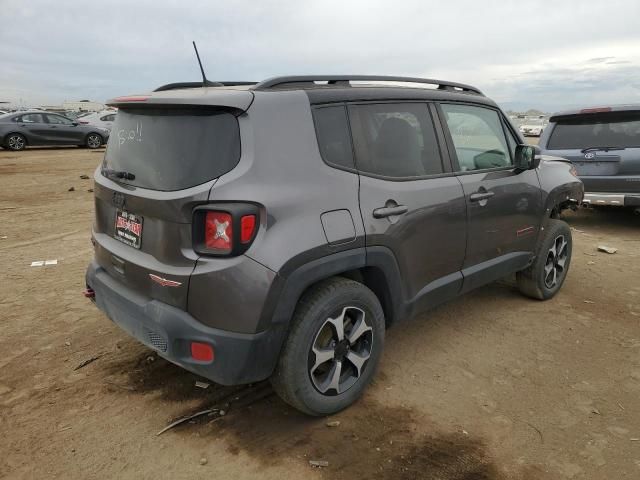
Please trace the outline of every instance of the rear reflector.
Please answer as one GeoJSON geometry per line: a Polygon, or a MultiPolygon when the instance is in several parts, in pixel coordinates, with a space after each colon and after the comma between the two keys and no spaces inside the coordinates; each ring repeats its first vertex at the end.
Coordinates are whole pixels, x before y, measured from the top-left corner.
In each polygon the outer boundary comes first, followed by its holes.
{"type": "Polygon", "coordinates": [[[240,239],[241,243],[245,244],[251,241],[255,229],[256,223],[256,215],[246,215],[241,218],[241,237],[240,239]]]}
{"type": "Polygon", "coordinates": [[[191,357],[195,360],[206,362],[210,362],[214,360],[214,354],[213,347],[209,344],[198,342],[191,342],[191,357]]]}
{"type": "Polygon", "coordinates": [[[585,114],[591,113],[594,113],[611,112],[611,107],[599,107],[597,108],[591,108],[583,109],[579,112],[585,114]]]}
{"type": "Polygon", "coordinates": [[[87,298],[95,298],[95,291],[92,289],[88,287],[83,292],[83,296],[87,298]]]}
{"type": "Polygon", "coordinates": [[[232,248],[233,235],[232,218],[230,214],[225,212],[211,211],[207,211],[205,219],[205,245],[207,249],[223,252],[230,252],[232,248]]]}

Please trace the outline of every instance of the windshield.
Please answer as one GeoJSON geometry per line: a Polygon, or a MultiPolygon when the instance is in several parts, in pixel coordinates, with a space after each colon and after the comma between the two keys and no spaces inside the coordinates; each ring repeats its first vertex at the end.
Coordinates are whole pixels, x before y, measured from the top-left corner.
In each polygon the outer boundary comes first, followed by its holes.
{"type": "Polygon", "coordinates": [[[123,183],[149,189],[165,191],[181,190],[207,182],[233,169],[240,159],[240,137],[237,119],[231,113],[207,109],[144,108],[120,110],[115,120],[109,140],[102,169],[104,175],[123,183]]]}
{"type": "Polygon", "coordinates": [[[592,147],[613,148],[627,148],[640,146],[640,112],[612,112],[608,113],[562,119],[558,120],[549,140],[547,148],[552,150],[569,149],[583,149],[592,147]]]}

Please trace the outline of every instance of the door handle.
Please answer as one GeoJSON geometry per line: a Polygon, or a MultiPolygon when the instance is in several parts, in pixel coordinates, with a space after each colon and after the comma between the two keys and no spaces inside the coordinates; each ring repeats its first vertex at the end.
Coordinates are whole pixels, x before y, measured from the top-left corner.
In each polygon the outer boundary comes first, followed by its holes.
{"type": "Polygon", "coordinates": [[[383,218],[393,216],[402,215],[408,211],[408,207],[404,205],[396,205],[398,206],[387,207],[383,207],[373,210],[373,218],[383,218]]]}
{"type": "Polygon", "coordinates": [[[478,202],[489,199],[489,198],[493,197],[495,193],[490,191],[486,191],[484,192],[477,192],[470,195],[469,199],[473,202],[478,202]]]}

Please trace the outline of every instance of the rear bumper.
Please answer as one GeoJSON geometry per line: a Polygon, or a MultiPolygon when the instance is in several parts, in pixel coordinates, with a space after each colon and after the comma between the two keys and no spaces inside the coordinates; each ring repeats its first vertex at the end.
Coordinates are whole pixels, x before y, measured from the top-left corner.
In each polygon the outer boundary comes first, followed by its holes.
{"type": "Polygon", "coordinates": [[[133,291],[111,277],[103,268],[93,262],[89,265],[86,275],[86,285],[95,291],[95,304],[115,323],[140,342],[157,351],[160,356],[190,371],[223,385],[232,385],[256,382],[268,378],[274,369],[282,343],[282,334],[274,328],[254,334],[236,333],[209,327],[199,322],[186,312],[162,302],[148,298],[133,291]],[[190,353],[190,344],[193,341],[209,343],[214,349],[214,360],[210,362],[203,362],[192,359],[190,353]]]}
{"type": "Polygon", "coordinates": [[[609,193],[585,193],[583,201],[584,204],[593,205],[625,206],[640,207],[640,194],[609,193]]]}

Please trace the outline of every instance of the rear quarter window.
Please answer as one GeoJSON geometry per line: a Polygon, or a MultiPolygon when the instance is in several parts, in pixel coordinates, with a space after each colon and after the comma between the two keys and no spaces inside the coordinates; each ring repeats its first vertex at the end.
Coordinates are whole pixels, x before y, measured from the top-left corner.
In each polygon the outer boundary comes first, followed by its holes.
{"type": "Polygon", "coordinates": [[[354,169],[353,153],[346,109],[343,105],[336,106],[316,107],[313,111],[314,120],[319,149],[322,157],[328,164],[339,167],[354,169]]]}

